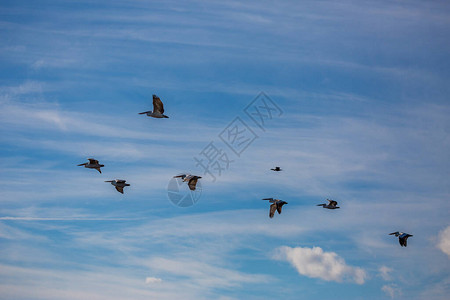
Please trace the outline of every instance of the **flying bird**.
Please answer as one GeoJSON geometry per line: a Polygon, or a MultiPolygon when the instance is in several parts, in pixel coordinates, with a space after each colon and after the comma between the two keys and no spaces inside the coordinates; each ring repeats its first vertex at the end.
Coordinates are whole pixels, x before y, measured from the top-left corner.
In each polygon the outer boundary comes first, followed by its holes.
{"type": "Polygon", "coordinates": [[[159,118],[169,118],[168,116],[164,115],[164,107],[162,102],[158,96],[157,95],[153,95],[153,111],[148,111],[140,113],[138,114],[145,114],[150,117],[159,118]]]}
{"type": "Polygon", "coordinates": [[[95,159],[91,158],[88,158],[89,162],[87,163],[80,164],[77,166],[84,166],[85,168],[89,168],[98,170],[100,174],[101,173],[102,173],[100,168],[105,166],[103,164],[99,164],[99,161],[95,159]]]}
{"type": "Polygon", "coordinates": [[[188,182],[189,189],[193,191],[196,190],[197,181],[203,177],[194,175],[187,174],[183,174],[175,176],[172,178],[181,178],[183,182],[188,182]]]}
{"type": "Polygon", "coordinates": [[[277,171],[275,172],[282,171],[282,169],[278,166],[276,166],[277,167],[270,169],[273,171],[277,171]]]}
{"type": "Polygon", "coordinates": [[[123,188],[127,186],[130,186],[130,184],[128,184],[127,185],[126,180],[116,179],[114,180],[105,181],[105,182],[109,182],[115,187],[117,191],[123,194],[124,193],[123,188]]]}
{"type": "Polygon", "coordinates": [[[278,214],[281,214],[283,204],[284,205],[289,203],[279,199],[269,198],[265,198],[261,200],[269,200],[269,202],[272,203],[270,206],[269,218],[273,218],[275,211],[278,211],[278,214]]]}
{"type": "Polygon", "coordinates": [[[337,201],[331,199],[327,199],[327,201],[330,203],[326,204],[319,204],[316,206],[322,206],[323,208],[332,209],[336,209],[341,208],[337,206],[337,201]]]}
{"type": "Polygon", "coordinates": [[[407,247],[407,241],[408,237],[412,237],[414,235],[406,234],[408,233],[398,232],[399,231],[388,234],[390,235],[394,235],[399,238],[399,242],[402,247],[407,247]]]}

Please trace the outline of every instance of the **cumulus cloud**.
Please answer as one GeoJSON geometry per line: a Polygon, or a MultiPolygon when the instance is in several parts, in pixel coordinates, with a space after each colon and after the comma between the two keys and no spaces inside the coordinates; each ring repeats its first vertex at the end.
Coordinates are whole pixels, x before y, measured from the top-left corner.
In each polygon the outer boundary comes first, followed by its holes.
{"type": "Polygon", "coordinates": [[[438,243],[437,245],[439,249],[445,253],[450,257],[450,226],[447,226],[444,230],[439,233],[438,239],[438,243]]]}
{"type": "Polygon", "coordinates": [[[358,284],[363,284],[367,275],[365,271],[358,267],[353,267],[346,264],[344,259],[340,257],[334,252],[324,252],[320,247],[306,248],[299,247],[293,248],[285,246],[278,248],[274,258],[280,260],[285,260],[295,267],[300,274],[314,278],[320,278],[324,280],[331,281],[341,282],[344,280],[348,280],[356,282],[358,284]]]}
{"type": "Polygon", "coordinates": [[[162,279],[160,278],[152,277],[148,277],[145,279],[145,283],[148,284],[157,284],[162,282],[162,279]]]}
{"type": "Polygon", "coordinates": [[[393,269],[383,265],[379,269],[379,276],[382,277],[383,280],[388,281],[392,280],[390,273],[394,270],[393,269]]]}
{"type": "Polygon", "coordinates": [[[401,294],[401,290],[395,285],[385,285],[381,288],[382,290],[382,291],[386,293],[390,298],[394,298],[396,296],[401,294]]]}

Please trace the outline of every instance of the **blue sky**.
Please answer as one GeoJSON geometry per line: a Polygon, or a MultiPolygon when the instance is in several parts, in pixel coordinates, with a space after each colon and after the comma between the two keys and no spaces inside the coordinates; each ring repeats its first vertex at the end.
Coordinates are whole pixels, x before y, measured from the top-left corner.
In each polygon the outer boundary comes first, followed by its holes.
{"type": "Polygon", "coordinates": [[[231,1],[94,1],[2,1],[0,5],[0,99],[2,194],[0,198],[0,292],[2,299],[343,299],[447,299],[450,289],[449,157],[450,107],[449,99],[450,5],[444,1],[256,1],[242,3],[231,1]],[[181,209],[169,202],[167,188],[170,178],[182,171],[203,175],[201,200],[194,206],[181,209]],[[213,183],[194,162],[195,158],[212,141],[234,160],[213,183]],[[238,116],[258,137],[239,157],[231,152],[218,135],[238,116]],[[243,111],[263,90],[283,112],[267,122],[263,131],[243,111]],[[161,96],[169,119],[154,119],[137,114],[151,109],[151,94],[161,96]],[[288,202],[282,213],[269,220],[267,197],[278,197],[288,202]],[[104,163],[103,174],[76,166],[92,156],[104,163]],[[104,181],[121,177],[131,184],[122,196],[104,181]],[[404,249],[388,233],[399,230],[414,234],[404,249]],[[331,211],[316,206],[327,198],[337,199],[341,210],[331,211]],[[277,173],[268,170],[278,164],[285,170],[277,173]]]}

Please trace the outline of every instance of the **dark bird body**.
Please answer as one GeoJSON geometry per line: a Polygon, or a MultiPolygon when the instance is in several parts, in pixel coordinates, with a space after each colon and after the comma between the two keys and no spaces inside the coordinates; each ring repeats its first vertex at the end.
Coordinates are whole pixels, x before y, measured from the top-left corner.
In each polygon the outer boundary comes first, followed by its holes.
{"type": "Polygon", "coordinates": [[[89,162],[87,163],[80,164],[77,166],[84,166],[86,168],[96,169],[100,173],[102,173],[100,168],[105,166],[103,164],[99,164],[99,161],[95,159],[91,158],[88,158],[89,162]]]}
{"type": "Polygon", "coordinates": [[[106,181],[104,182],[109,182],[115,187],[117,191],[123,194],[124,192],[124,187],[129,186],[131,185],[129,184],[128,183],[127,185],[126,180],[116,179],[114,180],[106,181]]]}
{"type": "Polygon", "coordinates": [[[322,206],[323,208],[332,209],[337,209],[341,208],[337,206],[337,201],[331,199],[327,199],[327,201],[330,203],[326,204],[319,204],[316,206],[322,206]]]}
{"type": "Polygon", "coordinates": [[[188,174],[182,174],[180,175],[175,176],[172,178],[181,178],[183,182],[187,182],[189,189],[193,191],[196,190],[196,187],[198,180],[202,178],[201,176],[192,175],[188,174]]]}
{"type": "Polygon", "coordinates": [[[407,247],[407,241],[408,237],[412,237],[414,235],[406,234],[408,233],[398,232],[399,231],[388,234],[390,235],[394,235],[399,238],[399,242],[402,247],[407,247]]]}
{"type": "Polygon", "coordinates": [[[265,198],[261,200],[267,200],[271,203],[273,203],[270,206],[269,217],[271,218],[275,217],[274,216],[275,211],[277,211],[280,215],[282,211],[282,206],[289,203],[279,199],[269,198],[265,198]]]}
{"type": "Polygon", "coordinates": [[[148,111],[140,113],[138,114],[145,114],[150,117],[157,118],[169,118],[168,116],[164,115],[164,107],[162,102],[158,96],[154,95],[153,96],[153,111],[148,111]]]}

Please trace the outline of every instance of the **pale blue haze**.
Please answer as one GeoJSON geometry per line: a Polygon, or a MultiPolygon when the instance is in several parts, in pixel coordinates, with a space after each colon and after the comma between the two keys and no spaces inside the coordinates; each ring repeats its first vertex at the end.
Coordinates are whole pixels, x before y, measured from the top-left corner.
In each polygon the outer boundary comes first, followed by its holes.
{"type": "Polygon", "coordinates": [[[0,299],[318,299],[448,299],[450,280],[450,236],[449,223],[450,83],[450,4],[444,1],[27,1],[0,2],[0,162],[2,189],[0,196],[0,299]],[[192,160],[211,140],[221,145],[219,134],[237,115],[247,122],[259,137],[214,183],[204,177],[202,197],[194,207],[178,208],[167,199],[167,186],[171,177],[182,172],[202,173],[192,160]],[[263,90],[284,112],[267,125],[265,132],[252,123],[242,110],[263,90]],[[152,119],[137,113],[150,110],[152,93],[162,98],[169,119],[152,119]],[[282,213],[269,220],[267,197],[278,197],[288,202],[282,213]],[[337,273],[320,269],[312,249],[339,267],[337,273]],[[104,164],[103,173],[75,166],[85,161],[92,156],[104,164]],[[121,196],[106,180],[122,178],[131,184],[121,196]],[[404,231],[413,235],[404,249],[389,232],[404,231]],[[334,211],[315,206],[329,197],[338,200],[340,209],[334,211]],[[269,170],[278,164],[285,171],[277,173],[269,170]],[[289,252],[299,261],[288,261],[289,252]],[[302,273],[302,267],[313,268],[302,273]]]}

